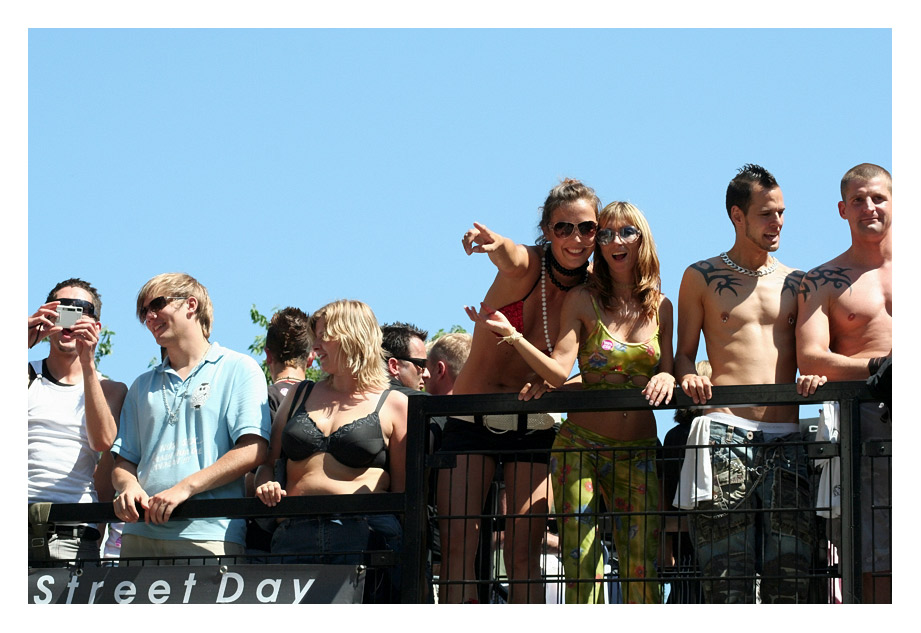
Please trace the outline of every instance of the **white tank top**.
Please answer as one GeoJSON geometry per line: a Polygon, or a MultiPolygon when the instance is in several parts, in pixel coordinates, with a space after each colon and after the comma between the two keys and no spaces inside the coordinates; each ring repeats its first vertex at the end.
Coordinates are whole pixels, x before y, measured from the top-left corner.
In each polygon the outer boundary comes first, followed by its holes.
{"type": "Polygon", "coordinates": [[[96,502],[97,498],[93,482],[93,474],[100,454],[90,448],[85,423],[85,402],[83,385],[64,386],[56,384],[41,375],[42,361],[31,361],[31,365],[38,375],[28,388],[28,499],[30,503],[40,501],[63,503],[96,502]]]}

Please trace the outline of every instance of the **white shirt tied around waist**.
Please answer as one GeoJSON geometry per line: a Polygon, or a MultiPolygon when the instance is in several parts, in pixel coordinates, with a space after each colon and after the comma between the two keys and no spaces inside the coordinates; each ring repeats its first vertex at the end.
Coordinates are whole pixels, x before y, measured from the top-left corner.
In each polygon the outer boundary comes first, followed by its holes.
{"type": "Polygon", "coordinates": [[[706,415],[697,417],[692,421],[678,485],[673,503],[675,507],[683,509],[695,509],[700,501],[711,501],[713,488],[710,452],[710,423],[717,423],[753,432],[757,431],[774,436],[781,436],[799,431],[799,425],[795,423],[776,423],[751,420],[720,412],[713,412],[706,415]]]}

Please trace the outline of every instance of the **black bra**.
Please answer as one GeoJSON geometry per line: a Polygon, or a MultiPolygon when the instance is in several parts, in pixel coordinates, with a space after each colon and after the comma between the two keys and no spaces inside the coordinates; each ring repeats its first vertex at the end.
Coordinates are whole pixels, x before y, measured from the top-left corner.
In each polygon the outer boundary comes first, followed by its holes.
{"type": "Polygon", "coordinates": [[[282,434],[281,441],[282,456],[297,461],[305,459],[318,452],[327,452],[344,465],[354,468],[382,468],[387,470],[389,463],[388,453],[381,428],[379,412],[391,389],[384,390],[374,412],[364,417],[342,426],[328,436],[323,434],[305,410],[305,404],[314,383],[306,381],[297,387],[299,392],[306,388],[308,392],[300,399],[301,393],[296,393],[294,402],[301,401],[294,415],[289,417],[282,434]]]}

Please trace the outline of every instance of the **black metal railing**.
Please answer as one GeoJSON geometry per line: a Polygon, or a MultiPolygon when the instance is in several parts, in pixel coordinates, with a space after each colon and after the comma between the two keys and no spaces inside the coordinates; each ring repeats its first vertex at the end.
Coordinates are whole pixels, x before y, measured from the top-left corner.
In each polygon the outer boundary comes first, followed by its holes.
{"type": "MultiPolygon", "coordinates": [[[[860,484],[861,454],[891,457],[891,442],[864,443],[860,437],[859,416],[859,403],[874,400],[863,382],[826,383],[814,396],[804,397],[797,394],[794,385],[751,385],[715,387],[707,407],[730,407],[768,405],[820,405],[826,401],[837,401],[840,405],[840,426],[839,443],[809,442],[806,446],[809,457],[815,459],[839,456],[841,461],[841,531],[838,555],[837,571],[841,577],[842,602],[860,602],[863,595],[861,557],[860,484]]],[[[431,416],[458,416],[481,414],[619,411],[646,409],[650,406],[639,392],[605,391],[597,392],[558,391],[545,394],[541,399],[524,402],[511,395],[494,394],[416,398],[410,400],[410,424],[420,425],[431,416]]],[[[693,400],[677,391],[670,404],[659,409],[696,408],[693,400]]],[[[453,467],[455,455],[442,453],[431,456],[430,463],[435,469],[453,467]]],[[[494,511],[473,517],[486,519],[485,525],[492,525],[497,517],[494,511]]],[[[496,578],[479,578],[478,583],[494,583],[496,578]]],[[[833,571],[818,569],[817,575],[829,576],[833,571]]],[[[547,516],[549,520],[560,517],[558,512],[547,516]]],[[[491,451],[479,451],[487,456],[491,451]]],[[[810,510],[823,508],[820,504],[810,510]]],[[[676,513],[661,511],[663,515],[676,513]]]]}
{"type": "MultiPolygon", "coordinates": [[[[422,603],[428,591],[426,534],[429,520],[427,509],[429,470],[451,467],[453,455],[428,451],[428,424],[431,417],[516,413],[619,411],[646,409],[650,406],[638,391],[555,391],[528,402],[520,401],[514,394],[496,394],[437,396],[410,396],[407,441],[406,488],[404,493],[389,493],[287,497],[271,509],[257,499],[188,500],[173,511],[173,519],[185,519],[209,517],[247,518],[389,513],[400,518],[403,529],[403,547],[397,561],[380,559],[382,565],[399,564],[402,568],[401,602],[422,603]]],[[[891,442],[867,447],[863,446],[857,421],[860,403],[873,400],[863,382],[826,383],[813,397],[803,397],[797,394],[793,385],[716,386],[708,406],[781,405],[818,405],[827,400],[841,403],[839,444],[812,443],[807,447],[811,458],[841,456],[841,534],[838,569],[840,573],[844,602],[860,602],[862,597],[860,501],[860,456],[867,452],[891,456],[891,442]]],[[[111,503],[91,504],[53,504],[48,521],[117,522],[111,503]]],[[[677,391],[670,404],[659,409],[694,408],[694,402],[677,391]]]]}

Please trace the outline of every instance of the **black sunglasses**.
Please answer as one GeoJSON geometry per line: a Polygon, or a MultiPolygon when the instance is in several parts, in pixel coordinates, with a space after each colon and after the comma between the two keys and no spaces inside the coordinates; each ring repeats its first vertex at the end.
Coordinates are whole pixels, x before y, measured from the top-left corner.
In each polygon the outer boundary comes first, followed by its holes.
{"type": "Polygon", "coordinates": [[[595,221],[584,221],[577,224],[569,222],[557,222],[552,227],[552,231],[557,238],[566,238],[573,234],[573,229],[577,227],[581,236],[588,238],[592,237],[596,233],[597,225],[595,221]]]}
{"type": "Polygon", "coordinates": [[[185,300],[189,297],[174,297],[160,296],[153,299],[145,306],[140,309],[138,314],[141,323],[146,323],[148,313],[151,311],[159,313],[162,310],[172,301],[179,300],[185,300]]]}
{"type": "Polygon", "coordinates": [[[424,370],[426,367],[426,359],[422,358],[406,357],[394,356],[394,358],[412,363],[421,370],[424,370]]]}
{"type": "Polygon", "coordinates": [[[82,314],[89,316],[95,319],[96,318],[95,311],[95,307],[93,303],[89,301],[79,299],[67,298],[54,299],[61,304],[82,308],[82,314]]]}
{"type": "Polygon", "coordinates": [[[606,245],[614,240],[615,235],[619,235],[623,243],[631,243],[637,240],[641,234],[640,230],[633,226],[625,226],[615,231],[609,228],[598,229],[596,237],[596,243],[600,245],[606,245]]]}

